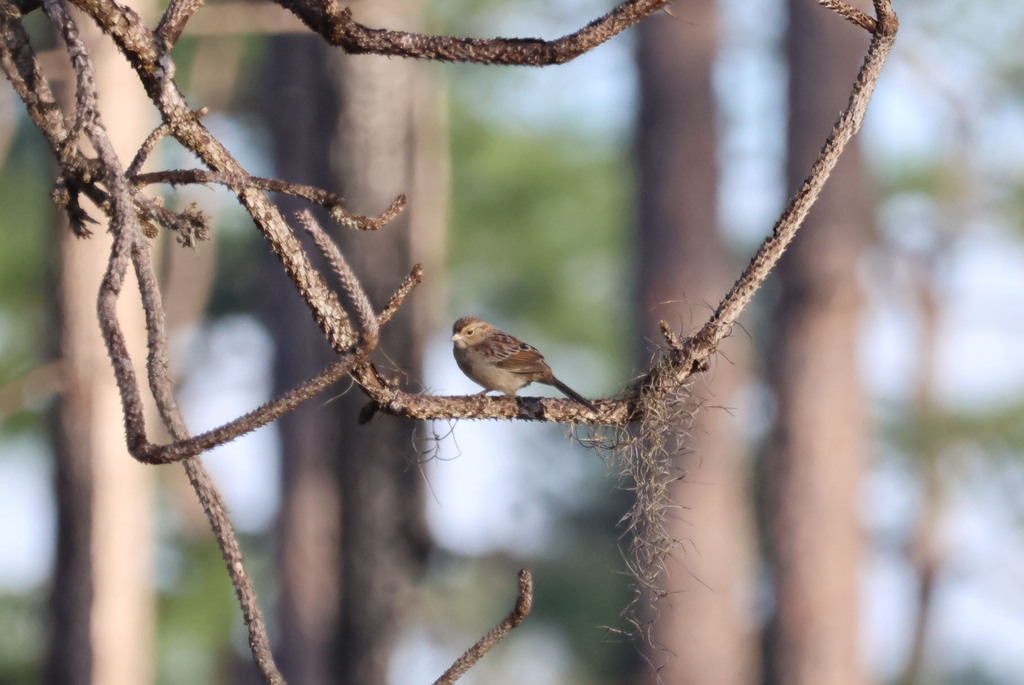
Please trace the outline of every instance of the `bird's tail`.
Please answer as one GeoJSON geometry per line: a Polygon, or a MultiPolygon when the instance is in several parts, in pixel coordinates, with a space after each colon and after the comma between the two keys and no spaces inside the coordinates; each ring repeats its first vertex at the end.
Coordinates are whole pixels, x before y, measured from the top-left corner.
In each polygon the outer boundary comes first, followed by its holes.
{"type": "Polygon", "coordinates": [[[556,378],[552,377],[550,384],[556,388],[569,398],[588,409],[596,414],[599,413],[597,407],[585,398],[560,381],[556,378]]]}

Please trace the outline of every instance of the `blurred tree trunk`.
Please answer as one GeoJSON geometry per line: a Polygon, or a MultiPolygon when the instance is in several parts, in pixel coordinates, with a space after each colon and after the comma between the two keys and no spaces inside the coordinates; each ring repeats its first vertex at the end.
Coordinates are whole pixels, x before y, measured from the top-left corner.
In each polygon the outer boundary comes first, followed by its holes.
{"type": "MultiPolygon", "coordinates": [[[[869,431],[857,366],[857,346],[863,297],[856,281],[856,267],[868,241],[873,208],[858,147],[854,143],[840,161],[801,233],[782,261],[778,273],[781,295],[774,319],[775,339],[768,363],[778,406],[775,433],[764,464],[769,507],[768,534],[776,603],[768,635],[768,682],[790,685],[861,685],[866,679],[859,651],[860,582],[863,544],[858,501],[869,431]]],[[[829,11],[802,0],[790,0],[786,51],[790,70],[787,177],[790,191],[801,183],[847,97],[867,40],[829,11]]]]}
{"type": "MultiPolygon", "coordinates": [[[[105,685],[139,685],[153,681],[155,604],[153,589],[153,470],[136,462],[126,451],[121,404],[96,318],[96,298],[111,246],[105,225],[94,227],[91,239],[75,239],[64,224],[59,231],[60,261],[55,292],[57,350],[62,362],[63,390],[56,413],[55,450],[58,531],[52,600],[51,632],[47,658],[47,683],[101,683],[105,685]]],[[[101,113],[117,153],[126,165],[155,122],[147,110],[148,99],[117,49],[90,25],[82,34],[93,51],[101,113]]],[[[129,276],[118,310],[136,364],[145,361],[144,320],[133,277],[129,276]]],[[[87,207],[91,217],[101,221],[102,211],[87,207]]],[[[146,15],[148,9],[134,2],[136,10],[146,15]]]]}
{"type": "MultiPolygon", "coordinates": [[[[366,399],[358,390],[351,390],[327,404],[313,402],[281,420],[284,491],[279,525],[281,582],[282,668],[292,684],[386,682],[388,664],[397,633],[403,594],[425,556],[426,537],[421,498],[421,479],[411,438],[415,424],[380,415],[364,427],[356,423],[366,399]]],[[[279,173],[286,179],[316,184],[343,194],[354,212],[377,214],[401,192],[409,195],[410,205],[398,220],[377,233],[359,233],[335,226],[329,227],[376,307],[381,309],[418,257],[414,252],[411,226],[428,227],[420,212],[435,205],[416,183],[415,99],[420,91],[414,84],[415,62],[364,56],[346,56],[311,39],[284,37],[274,40],[270,81],[272,117],[279,173]]],[[[277,383],[282,390],[322,369],[331,358],[330,351],[296,295],[279,274],[271,277],[276,321],[270,325],[277,342],[277,383]]],[[[384,330],[377,362],[384,370],[395,364],[414,382],[420,377],[420,330],[416,324],[417,294],[384,330]]],[[[364,22],[398,28],[414,28],[419,3],[395,0],[354,8],[364,22]]]]}
{"type": "MultiPolygon", "coordinates": [[[[363,427],[356,420],[366,398],[354,391],[339,399],[336,406],[346,454],[338,462],[338,476],[343,488],[342,511],[342,613],[333,637],[340,683],[386,683],[388,663],[397,635],[397,622],[410,594],[410,581],[425,559],[427,546],[422,497],[422,475],[413,443],[414,423],[382,415],[363,427]]],[[[429,196],[414,186],[416,114],[423,104],[416,102],[417,79],[426,77],[414,60],[346,56],[336,51],[331,61],[333,83],[341,98],[341,113],[332,143],[333,172],[355,212],[376,213],[381,211],[400,193],[409,193],[410,207],[395,223],[376,233],[343,232],[341,243],[376,308],[382,308],[419,256],[413,253],[411,227],[424,228],[415,217],[426,208],[429,196]]],[[[396,365],[406,384],[421,379],[422,330],[417,330],[415,314],[421,294],[383,330],[377,363],[384,369],[396,365]]],[[[420,0],[379,0],[355,2],[352,10],[372,25],[409,30],[419,30],[420,0]]],[[[430,240],[419,235],[420,244],[430,240]]]]}
{"type": "MultiPolygon", "coordinates": [[[[315,400],[284,416],[277,424],[281,437],[282,463],[282,499],[277,531],[280,584],[278,615],[281,626],[279,656],[282,673],[292,685],[335,683],[330,664],[330,635],[338,618],[341,490],[333,472],[341,444],[336,405],[315,400]]],[[[325,49],[311,36],[278,36],[270,41],[266,91],[275,95],[262,101],[274,145],[276,175],[287,180],[312,184],[333,189],[329,168],[329,144],[337,112],[337,98],[325,73],[325,49]]],[[[281,271],[279,262],[267,255],[264,263],[268,326],[275,342],[275,395],[288,389],[324,368],[334,356],[299,298],[281,271]]],[[[290,212],[307,207],[291,198],[281,198],[281,207],[290,212]]],[[[315,248],[302,236],[309,252],[315,256],[315,248]]]]}
{"type": "Polygon", "coordinates": [[[90,630],[94,590],[92,558],[94,469],[90,435],[93,423],[92,378],[96,365],[84,360],[88,350],[94,357],[96,343],[87,339],[95,319],[92,308],[84,308],[81,295],[76,303],[71,296],[74,291],[85,294],[86,288],[75,286],[79,280],[70,253],[82,244],[70,235],[66,219],[63,215],[58,222],[56,244],[60,246],[59,266],[54,276],[56,283],[51,295],[54,299],[54,355],[61,362],[63,391],[52,417],[55,465],[55,493],[57,520],[55,563],[50,601],[50,629],[46,668],[46,681],[52,685],[83,685],[92,682],[93,646],[90,630]]]}
{"type": "MultiPolygon", "coordinates": [[[[682,20],[660,14],[640,24],[638,56],[641,102],[636,145],[639,170],[639,307],[641,340],[661,340],[656,321],[664,319],[687,330],[700,323],[734,280],[734,269],[718,233],[715,110],[710,74],[717,44],[715,3],[703,2],[677,9],[682,20]]],[[[662,669],[658,674],[664,683],[749,684],[757,678],[757,650],[750,607],[743,602],[753,586],[754,529],[747,483],[746,444],[733,416],[720,408],[707,408],[699,413],[686,446],[693,456],[676,455],[677,463],[691,475],[675,484],[671,496],[682,512],[669,520],[670,534],[684,543],[668,561],[666,588],[675,593],[662,603],[647,657],[662,669]]],[[[734,340],[727,340],[715,367],[695,388],[709,404],[728,407],[748,374],[748,351],[734,340]]],[[[648,364],[650,349],[642,351],[641,364],[648,364]]]]}

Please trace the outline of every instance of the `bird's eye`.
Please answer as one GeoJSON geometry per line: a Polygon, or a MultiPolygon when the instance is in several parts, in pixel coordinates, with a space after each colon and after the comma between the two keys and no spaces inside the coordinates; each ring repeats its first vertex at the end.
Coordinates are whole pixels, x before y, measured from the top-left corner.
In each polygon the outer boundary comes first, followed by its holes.
{"type": "Polygon", "coordinates": [[[475,329],[471,328],[466,330],[465,334],[467,337],[471,337],[475,333],[475,329]]]}

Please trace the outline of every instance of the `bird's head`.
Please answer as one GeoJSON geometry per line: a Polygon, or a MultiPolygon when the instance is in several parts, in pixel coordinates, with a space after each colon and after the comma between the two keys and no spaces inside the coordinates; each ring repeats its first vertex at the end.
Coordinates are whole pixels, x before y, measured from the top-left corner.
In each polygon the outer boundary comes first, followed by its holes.
{"type": "Polygon", "coordinates": [[[453,334],[451,338],[456,347],[465,348],[473,345],[482,340],[489,331],[493,329],[491,325],[476,317],[470,316],[466,316],[457,320],[453,326],[453,334]]]}

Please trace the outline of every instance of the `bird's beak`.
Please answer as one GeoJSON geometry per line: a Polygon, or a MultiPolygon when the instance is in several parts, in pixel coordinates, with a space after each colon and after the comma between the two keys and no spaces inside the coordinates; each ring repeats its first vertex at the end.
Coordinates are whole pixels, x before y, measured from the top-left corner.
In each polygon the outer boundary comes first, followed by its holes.
{"type": "Polygon", "coordinates": [[[456,333],[451,336],[450,340],[454,342],[457,342],[463,339],[461,333],[456,333]]]}

